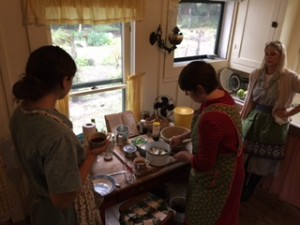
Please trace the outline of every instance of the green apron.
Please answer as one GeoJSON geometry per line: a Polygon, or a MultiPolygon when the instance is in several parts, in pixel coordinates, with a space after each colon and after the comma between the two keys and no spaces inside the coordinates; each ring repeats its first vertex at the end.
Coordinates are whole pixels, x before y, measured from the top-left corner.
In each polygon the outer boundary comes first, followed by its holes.
{"type": "Polygon", "coordinates": [[[242,126],[239,112],[235,107],[223,104],[212,104],[203,110],[201,114],[194,116],[192,124],[192,136],[193,154],[195,155],[199,152],[199,147],[198,132],[198,128],[203,115],[210,112],[218,112],[226,114],[232,121],[236,128],[239,140],[239,149],[237,153],[233,152],[230,154],[224,154],[218,153],[216,165],[210,172],[199,172],[192,169],[190,174],[187,198],[186,220],[189,225],[215,225],[223,210],[231,189],[232,182],[234,177],[237,159],[242,154],[242,126]]]}

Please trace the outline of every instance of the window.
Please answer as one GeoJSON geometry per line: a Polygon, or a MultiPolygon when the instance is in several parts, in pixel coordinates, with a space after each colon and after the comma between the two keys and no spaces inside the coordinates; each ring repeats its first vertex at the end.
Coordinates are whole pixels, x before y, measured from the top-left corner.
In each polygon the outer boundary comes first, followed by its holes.
{"type": "Polygon", "coordinates": [[[74,78],[69,103],[70,119],[73,123],[74,132],[78,134],[82,132],[82,125],[91,121],[91,119],[95,119],[98,130],[106,130],[104,115],[121,112],[125,109],[125,100],[124,63],[123,51],[124,35],[124,25],[120,24],[114,24],[112,25],[100,25],[96,26],[90,25],[67,25],[51,26],[51,31],[52,43],[61,47],[67,51],[73,58],[77,64],[78,70],[74,78]]]}
{"type": "Polygon", "coordinates": [[[182,33],[184,34],[184,38],[181,44],[177,46],[177,48],[174,53],[174,61],[177,62],[205,58],[209,55],[218,55],[219,42],[222,26],[222,20],[224,8],[224,2],[213,1],[189,0],[182,0],[179,5],[177,20],[177,25],[182,33]]]}

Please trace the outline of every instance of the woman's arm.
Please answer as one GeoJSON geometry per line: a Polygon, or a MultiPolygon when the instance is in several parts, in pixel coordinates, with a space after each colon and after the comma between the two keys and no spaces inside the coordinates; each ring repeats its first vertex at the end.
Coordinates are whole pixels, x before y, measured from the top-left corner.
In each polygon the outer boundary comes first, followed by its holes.
{"type": "MultiPolygon", "coordinates": [[[[110,143],[108,140],[105,145],[101,147],[90,150],[88,148],[87,153],[88,151],[86,158],[82,164],[79,169],[81,182],[83,183],[85,182],[87,177],[90,172],[92,166],[97,157],[97,155],[103,152],[109,147],[110,143]]],[[[50,198],[53,205],[55,207],[62,210],[67,208],[71,206],[73,203],[78,193],[78,191],[72,191],[74,192],[58,193],[50,193],[50,198]]]]}
{"type": "Polygon", "coordinates": [[[300,112],[300,105],[295,106],[293,109],[290,110],[284,109],[278,109],[275,111],[276,115],[280,117],[280,118],[284,118],[285,119],[294,115],[300,112]]]}
{"type": "Polygon", "coordinates": [[[176,146],[182,143],[183,141],[184,140],[190,138],[191,134],[191,132],[189,131],[187,132],[186,132],[182,134],[174,136],[170,139],[170,145],[171,147],[176,146]]]}

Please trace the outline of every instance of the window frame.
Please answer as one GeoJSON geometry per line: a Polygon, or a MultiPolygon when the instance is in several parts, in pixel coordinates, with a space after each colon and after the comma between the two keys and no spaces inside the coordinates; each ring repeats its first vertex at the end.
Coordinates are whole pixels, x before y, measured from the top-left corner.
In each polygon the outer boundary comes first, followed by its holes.
{"type": "MultiPolygon", "coordinates": [[[[135,22],[131,22],[129,23],[122,23],[122,52],[121,50],[123,60],[122,67],[122,77],[120,78],[108,80],[91,82],[88,82],[80,84],[73,84],[69,94],[70,97],[77,96],[81,96],[90,94],[94,94],[101,93],[114,90],[122,90],[122,110],[125,111],[126,107],[126,93],[127,89],[126,82],[126,74],[128,74],[128,71],[131,71],[131,60],[130,56],[133,54],[132,47],[131,37],[132,38],[131,32],[131,28],[135,22]]],[[[51,31],[50,34],[51,37],[51,31]]]]}
{"type": "MultiPolygon", "coordinates": [[[[221,12],[218,25],[218,29],[217,32],[215,45],[214,52],[215,55],[218,55],[219,51],[219,45],[221,37],[222,28],[223,22],[224,13],[225,9],[225,2],[223,1],[216,1],[198,0],[181,0],[179,4],[184,3],[199,3],[216,4],[220,4],[221,6],[221,12]]],[[[189,61],[197,60],[202,59],[207,59],[209,55],[205,54],[203,55],[198,55],[183,57],[175,58],[174,56],[174,63],[189,61]]]]}
{"type": "MultiPolygon", "coordinates": [[[[218,56],[214,59],[200,59],[219,66],[225,67],[228,65],[229,53],[231,46],[231,41],[233,33],[235,19],[235,15],[237,8],[237,2],[233,1],[224,1],[225,5],[222,26],[219,43],[219,49],[218,56]]],[[[177,82],[178,78],[178,75],[181,71],[187,64],[191,62],[191,60],[184,61],[180,62],[174,62],[174,51],[170,53],[165,52],[159,56],[164,65],[162,73],[163,74],[162,79],[163,82],[177,82]]],[[[162,23],[162,27],[166,26],[166,30],[162,33],[168,33],[172,32],[172,29],[176,26],[176,22],[178,9],[177,5],[173,4],[165,5],[167,7],[169,20],[162,23]]],[[[178,94],[178,101],[180,101],[181,96],[178,94]]],[[[183,101],[190,101],[186,97],[183,101]]]]}
{"type": "MultiPolygon", "coordinates": [[[[132,22],[122,23],[121,52],[122,64],[121,71],[122,75],[121,78],[116,78],[108,80],[104,80],[92,81],[79,84],[73,84],[69,93],[70,101],[72,97],[81,97],[86,95],[90,95],[99,94],[112,91],[121,91],[122,95],[122,100],[121,112],[126,110],[126,104],[127,88],[126,77],[132,70],[132,60],[135,58],[133,48],[133,41],[134,35],[132,32],[132,27],[136,26],[134,21],[132,22]]],[[[52,43],[51,39],[51,30],[50,26],[46,26],[48,27],[48,39],[50,43],[52,43]]],[[[69,103],[69,107],[70,113],[72,109],[69,103]]],[[[74,125],[77,121],[72,121],[74,125]]],[[[114,113],[119,113],[118,111],[114,113]]],[[[95,120],[98,122],[100,120],[95,120]]]]}

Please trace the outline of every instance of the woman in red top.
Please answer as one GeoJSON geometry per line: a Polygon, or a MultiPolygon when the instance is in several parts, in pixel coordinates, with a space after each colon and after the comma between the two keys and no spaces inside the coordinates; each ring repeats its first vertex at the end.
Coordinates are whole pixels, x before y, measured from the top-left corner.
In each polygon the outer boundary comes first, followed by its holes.
{"type": "Polygon", "coordinates": [[[202,61],[194,61],[185,67],[180,74],[178,82],[181,90],[191,97],[194,102],[201,103],[200,108],[196,111],[192,123],[191,132],[178,136],[172,138],[171,145],[176,145],[189,136],[191,136],[192,142],[192,152],[186,151],[180,151],[175,156],[178,160],[190,162],[191,166],[187,196],[187,200],[185,224],[192,225],[237,225],[240,205],[240,200],[244,178],[244,170],[242,154],[241,123],[240,115],[231,96],[225,91],[219,88],[219,83],[214,68],[209,64],[202,61]]]}

